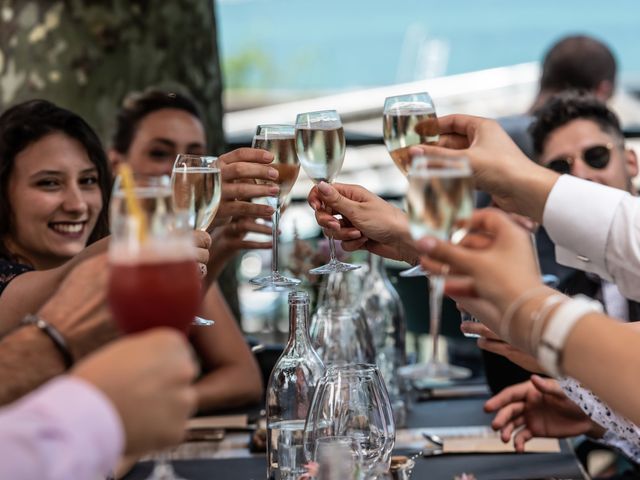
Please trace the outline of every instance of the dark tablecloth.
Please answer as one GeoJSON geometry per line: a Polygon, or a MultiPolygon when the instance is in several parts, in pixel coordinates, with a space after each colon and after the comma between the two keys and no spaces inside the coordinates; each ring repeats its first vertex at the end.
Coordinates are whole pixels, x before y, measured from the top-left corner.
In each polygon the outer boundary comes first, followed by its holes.
{"type": "MultiPolygon", "coordinates": [[[[463,472],[473,473],[478,480],[514,480],[554,478],[561,479],[585,479],[577,461],[567,443],[562,441],[562,453],[496,454],[452,455],[417,459],[412,479],[449,480],[463,472]]],[[[483,399],[455,399],[453,400],[439,400],[420,403],[414,406],[408,418],[408,425],[413,428],[430,427],[447,427],[473,425],[488,425],[492,417],[484,413],[482,409],[483,399]]],[[[174,461],[175,468],[180,475],[189,480],[266,480],[266,463],[264,457],[248,458],[174,461]]],[[[151,466],[147,461],[139,464],[124,478],[128,480],[144,480],[150,471],[151,466]]]]}

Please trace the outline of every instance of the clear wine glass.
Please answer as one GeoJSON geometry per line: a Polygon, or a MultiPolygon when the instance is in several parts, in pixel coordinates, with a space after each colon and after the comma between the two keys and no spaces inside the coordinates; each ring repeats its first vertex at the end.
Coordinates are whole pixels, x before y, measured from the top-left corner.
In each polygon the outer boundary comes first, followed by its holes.
{"type": "Polygon", "coordinates": [[[251,284],[264,287],[287,288],[300,284],[301,280],[282,275],[278,269],[278,234],[281,211],[286,202],[290,192],[297,179],[300,166],[295,146],[295,127],[291,125],[259,125],[253,138],[252,147],[269,151],[275,156],[271,166],[279,171],[278,179],[274,182],[270,182],[262,180],[257,180],[258,183],[270,183],[279,185],[279,192],[277,197],[267,197],[267,203],[275,209],[272,219],[272,253],[271,274],[250,280],[251,284]]]}
{"type": "MultiPolygon", "coordinates": [[[[464,236],[468,222],[473,210],[472,179],[472,172],[467,158],[462,156],[450,156],[446,157],[434,156],[414,158],[409,173],[409,188],[406,196],[411,235],[416,240],[428,235],[457,243],[464,236]]],[[[470,377],[471,370],[451,365],[438,359],[438,341],[440,326],[444,280],[444,276],[431,274],[429,278],[430,318],[430,333],[433,344],[431,358],[426,364],[410,365],[398,369],[400,374],[413,380],[419,380],[427,382],[439,382],[470,377]]]]}
{"type": "Polygon", "coordinates": [[[319,461],[315,456],[319,444],[329,438],[350,438],[356,441],[361,469],[368,478],[379,471],[388,468],[392,449],[395,442],[395,425],[387,392],[375,365],[367,364],[330,365],[316,388],[306,421],[304,434],[305,454],[310,461],[319,461]]]}
{"type": "MultiPolygon", "coordinates": [[[[171,185],[174,210],[186,213],[191,228],[196,230],[207,231],[213,222],[221,201],[221,172],[218,157],[186,154],[178,154],[174,163],[171,178],[171,185]]],[[[213,326],[213,321],[196,316],[193,321],[194,325],[203,326],[213,326]]]]}
{"type": "MultiPolygon", "coordinates": [[[[403,175],[407,176],[411,165],[411,156],[409,152],[410,147],[422,144],[437,144],[439,137],[439,129],[435,107],[430,95],[426,92],[419,92],[389,97],[385,99],[383,115],[383,135],[386,146],[394,162],[403,175]]],[[[400,272],[400,276],[407,277],[422,276],[426,274],[419,265],[400,272]]]]}
{"type": "MultiPolygon", "coordinates": [[[[196,262],[191,229],[185,215],[172,210],[170,180],[168,176],[156,177],[134,176],[128,173],[128,181],[121,176],[116,179],[110,206],[111,228],[112,234],[109,247],[109,270],[108,299],[115,321],[123,332],[133,333],[161,326],[175,328],[187,334],[201,301],[201,284],[196,262]]],[[[155,458],[154,470],[148,480],[181,480],[175,473],[169,461],[167,452],[160,452],[155,458]]]]}
{"type": "MultiPolygon", "coordinates": [[[[340,171],[344,160],[346,147],[343,127],[338,113],[334,110],[321,111],[297,114],[295,129],[296,141],[296,149],[301,166],[314,183],[324,182],[332,183],[340,171]]],[[[361,267],[339,261],[336,257],[334,239],[329,235],[330,260],[328,264],[309,270],[313,274],[326,274],[338,271],[343,272],[353,270],[361,267]]]]}

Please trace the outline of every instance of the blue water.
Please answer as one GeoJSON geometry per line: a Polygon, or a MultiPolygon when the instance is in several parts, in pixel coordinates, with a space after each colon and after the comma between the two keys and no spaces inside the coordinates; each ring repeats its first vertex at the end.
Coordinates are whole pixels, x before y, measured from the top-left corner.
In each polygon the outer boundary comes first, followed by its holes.
{"type": "Polygon", "coordinates": [[[640,39],[640,0],[530,0],[440,0],[216,0],[220,47],[227,85],[269,89],[332,90],[391,84],[414,79],[416,74],[412,54],[417,48],[416,38],[438,39],[449,46],[448,61],[440,73],[452,74],[530,61],[539,60],[548,46],[563,35],[580,32],[596,36],[607,43],[615,53],[623,76],[640,75],[640,50],[636,45],[640,39]],[[408,41],[404,51],[409,60],[401,60],[407,28],[418,34],[408,41]]]}

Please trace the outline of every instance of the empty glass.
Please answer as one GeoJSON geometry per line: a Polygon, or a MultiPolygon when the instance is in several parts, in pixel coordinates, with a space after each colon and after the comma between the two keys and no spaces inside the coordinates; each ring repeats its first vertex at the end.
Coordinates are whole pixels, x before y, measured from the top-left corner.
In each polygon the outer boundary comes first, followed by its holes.
{"type": "Polygon", "coordinates": [[[316,388],[305,426],[304,438],[305,454],[310,461],[317,461],[316,454],[318,443],[328,438],[345,437],[355,440],[358,450],[358,459],[361,471],[365,474],[365,478],[374,478],[380,472],[385,472],[389,468],[390,457],[395,441],[395,425],[386,388],[375,365],[367,364],[352,364],[330,366],[316,388]]]}
{"type": "Polygon", "coordinates": [[[374,363],[376,353],[371,333],[361,306],[362,290],[362,277],[357,274],[363,270],[345,273],[337,272],[333,273],[326,277],[318,308],[312,318],[310,329],[310,335],[313,348],[320,357],[325,365],[352,363],[357,362],[374,363]]]}

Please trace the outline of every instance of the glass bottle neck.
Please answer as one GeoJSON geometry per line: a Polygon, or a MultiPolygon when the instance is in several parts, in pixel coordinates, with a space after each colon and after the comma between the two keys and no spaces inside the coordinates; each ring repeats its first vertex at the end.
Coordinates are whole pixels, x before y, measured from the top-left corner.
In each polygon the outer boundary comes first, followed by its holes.
{"type": "Polygon", "coordinates": [[[368,257],[369,273],[375,276],[379,276],[383,278],[387,278],[386,276],[386,272],[384,268],[383,260],[380,256],[370,253],[368,257]]]}
{"type": "Polygon", "coordinates": [[[296,346],[311,346],[308,328],[309,306],[308,302],[295,302],[289,304],[289,336],[287,348],[290,349],[296,346]]]}

